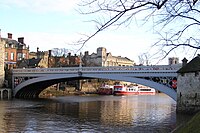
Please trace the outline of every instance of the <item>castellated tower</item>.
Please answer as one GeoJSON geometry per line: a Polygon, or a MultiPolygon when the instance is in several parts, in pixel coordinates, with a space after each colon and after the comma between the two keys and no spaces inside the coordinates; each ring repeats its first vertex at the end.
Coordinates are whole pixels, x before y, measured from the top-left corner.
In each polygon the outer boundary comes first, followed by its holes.
{"type": "Polygon", "coordinates": [[[97,48],[97,56],[100,57],[105,58],[106,56],[106,48],[102,47],[98,47],[100,48],[97,48]]]}
{"type": "Polygon", "coordinates": [[[180,64],[179,63],[179,58],[177,57],[171,57],[169,58],[168,59],[168,65],[180,64]]]}
{"type": "Polygon", "coordinates": [[[105,63],[104,63],[106,59],[107,53],[106,52],[106,48],[102,47],[98,47],[100,48],[97,48],[97,57],[98,63],[100,66],[104,66],[105,63]]]}
{"type": "Polygon", "coordinates": [[[5,51],[5,41],[2,40],[0,36],[0,88],[2,88],[4,81],[5,76],[4,65],[4,61],[5,55],[4,57],[5,51]]]}

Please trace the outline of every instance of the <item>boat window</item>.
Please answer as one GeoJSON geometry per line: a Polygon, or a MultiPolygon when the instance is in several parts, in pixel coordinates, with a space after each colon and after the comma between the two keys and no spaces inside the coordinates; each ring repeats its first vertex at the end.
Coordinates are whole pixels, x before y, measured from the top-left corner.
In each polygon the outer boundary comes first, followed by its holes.
{"type": "Polygon", "coordinates": [[[140,91],[151,91],[151,89],[140,89],[140,91]]]}

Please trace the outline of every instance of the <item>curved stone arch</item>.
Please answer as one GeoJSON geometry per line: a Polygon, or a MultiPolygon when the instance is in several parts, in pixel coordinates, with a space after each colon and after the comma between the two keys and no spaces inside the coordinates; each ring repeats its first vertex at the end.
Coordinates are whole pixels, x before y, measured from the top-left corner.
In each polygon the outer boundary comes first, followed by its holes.
{"type": "MultiPolygon", "coordinates": [[[[26,81],[22,83],[17,86],[16,87],[13,92],[13,94],[15,97],[17,93],[23,88],[29,85],[33,84],[50,80],[62,79],[77,78],[100,78],[104,79],[119,80],[124,81],[131,82],[135,83],[140,84],[154,88],[164,93],[176,101],[177,99],[177,95],[176,91],[164,85],[148,80],[140,78],[136,78],[136,77],[119,74],[86,74],[80,75],[74,74],[58,75],[60,74],[56,75],[52,75],[43,77],[34,78],[26,81]]],[[[51,85],[50,83],[49,87],[51,85]]]]}

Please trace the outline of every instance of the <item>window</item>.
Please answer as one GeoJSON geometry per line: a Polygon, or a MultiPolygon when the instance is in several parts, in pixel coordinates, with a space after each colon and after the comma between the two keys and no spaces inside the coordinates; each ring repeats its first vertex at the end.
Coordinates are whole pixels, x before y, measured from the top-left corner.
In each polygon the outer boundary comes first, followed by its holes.
{"type": "Polygon", "coordinates": [[[22,60],[22,53],[18,53],[17,56],[17,60],[22,60]]]}
{"type": "Polygon", "coordinates": [[[5,52],[5,60],[8,60],[8,52],[5,52]]]}
{"type": "Polygon", "coordinates": [[[26,54],[24,52],[22,57],[25,59],[26,59],[26,54]]]}
{"type": "Polygon", "coordinates": [[[11,58],[9,59],[14,60],[14,53],[11,53],[11,58]]]}

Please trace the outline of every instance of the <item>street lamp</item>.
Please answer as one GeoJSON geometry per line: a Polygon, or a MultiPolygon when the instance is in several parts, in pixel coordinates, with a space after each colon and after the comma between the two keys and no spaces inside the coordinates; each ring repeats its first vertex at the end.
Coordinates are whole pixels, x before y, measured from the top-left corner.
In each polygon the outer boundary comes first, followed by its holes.
{"type": "Polygon", "coordinates": [[[79,60],[80,58],[79,66],[81,69],[82,65],[82,52],[80,52],[79,60]]]}

